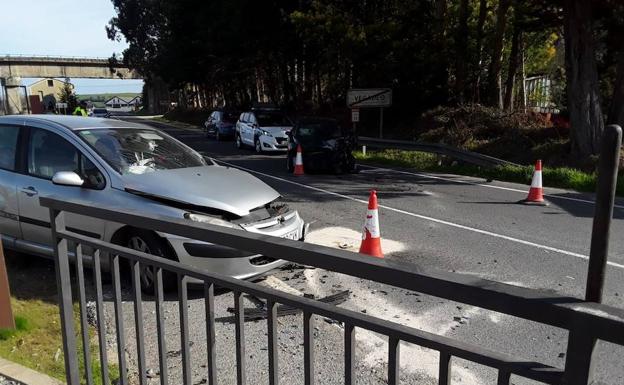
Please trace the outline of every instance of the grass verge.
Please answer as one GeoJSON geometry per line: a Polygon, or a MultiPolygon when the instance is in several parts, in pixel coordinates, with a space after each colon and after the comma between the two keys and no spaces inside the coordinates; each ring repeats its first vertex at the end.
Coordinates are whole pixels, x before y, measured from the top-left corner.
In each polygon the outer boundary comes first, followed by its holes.
{"type": "MultiPolygon", "coordinates": [[[[65,374],[60,325],[59,309],[56,304],[37,299],[20,299],[12,298],[12,305],[16,322],[16,330],[0,329],[0,357],[4,358],[48,375],[65,382],[65,374]]],[[[92,337],[90,342],[91,362],[95,384],[102,384],[97,342],[94,329],[90,328],[89,332],[92,337]]],[[[76,304],[74,309],[75,319],[75,329],[79,352],[78,357],[81,373],[84,373],[84,359],[81,341],[79,334],[80,330],[78,306],[76,304]]],[[[109,365],[110,379],[119,379],[119,371],[117,365],[109,365]]]]}
{"type": "MultiPolygon", "coordinates": [[[[440,162],[437,155],[423,152],[387,149],[382,151],[367,151],[365,156],[360,150],[353,153],[358,161],[382,165],[410,168],[414,168],[423,171],[449,173],[524,184],[530,184],[533,172],[533,166],[514,166],[508,165],[491,168],[482,168],[478,166],[461,164],[453,165],[447,165],[440,162]]],[[[596,188],[597,175],[570,168],[555,168],[543,167],[542,176],[544,186],[569,189],[585,192],[594,192],[596,188]]],[[[624,197],[624,178],[618,178],[616,194],[624,197]]]]}

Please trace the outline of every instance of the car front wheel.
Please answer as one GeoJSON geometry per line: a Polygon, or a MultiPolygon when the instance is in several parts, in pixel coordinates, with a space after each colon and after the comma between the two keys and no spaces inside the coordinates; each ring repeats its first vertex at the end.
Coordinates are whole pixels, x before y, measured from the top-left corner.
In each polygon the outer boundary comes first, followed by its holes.
{"type": "MultiPolygon", "coordinates": [[[[168,259],[173,259],[167,253],[167,246],[164,240],[160,238],[155,234],[145,231],[137,230],[128,237],[127,243],[127,247],[137,251],[168,259]]],[[[144,264],[140,264],[139,273],[139,278],[141,289],[145,294],[155,294],[155,267],[144,264]]],[[[163,289],[168,291],[175,287],[175,274],[163,271],[163,289]]],[[[133,263],[129,261],[131,265],[133,263]]]]}
{"type": "Polygon", "coordinates": [[[256,139],[255,142],[255,151],[260,154],[261,152],[262,154],[262,145],[259,139],[256,139]]]}
{"type": "Polygon", "coordinates": [[[238,149],[241,149],[242,147],[242,143],[241,138],[239,134],[236,135],[235,144],[238,149]]]}

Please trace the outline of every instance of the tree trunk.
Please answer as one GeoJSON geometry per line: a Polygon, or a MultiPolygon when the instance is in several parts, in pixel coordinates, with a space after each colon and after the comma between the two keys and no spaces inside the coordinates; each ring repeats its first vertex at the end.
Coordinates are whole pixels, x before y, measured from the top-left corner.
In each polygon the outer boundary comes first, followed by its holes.
{"type": "Polygon", "coordinates": [[[476,43],[477,61],[475,67],[475,75],[473,97],[473,101],[479,103],[480,101],[480,88],[482,69],[481,69],[483,61],[483,48],[484,26],[487,14],[488,7],[487,6],[487,0],[480,0],[478,21],[477,24],[477,34],[476,43]]]}
{"type": "Polygon", "coordinates": [[[488,104],[502,108],[502,102],[500,86],[500,80],[502,64],[502,57],[504,41],[504,37],[506,29],[507,19],[507,14],[512,0],[500,0],[497,11],[495,35],[494,36],[492,46],[491,60],[488,71],[488,76],[486,98],[488,104]]]}
{"type": "Polygon", "coordinates": [[[572,154],[583,161],[593,154],[598,154],[604,124],[599,97],[599,87],[593,40],[593,36],[591,17],[592,13],[591,0],[566,0],[564,10],[565,14],[564,27],[568,107],[570,115],[572,154]]]}
{"type": "Polygon", "coordinates": [[[509,57],[509,61],[508,70],[505,88],[504,107],[505,110],[513,110],[514,104],[514,88],[517,72],[520,62],[520,57],[519,53],[521,44],[521,33],[517,24],[518,23],[514,23],[514,27],[511,50],[509,57]]]}
{"type": "Polygon", "coordinates": [[[431,86],[436,90],[433,94],[434,102],[442,104],[448,101],[449,60],[447,53],[447,12],[448,8],[447,4],[447,0],[436,0],[434,4],[435,8],[435,18],[437,27],[434,37],[435,47],[437,47],[437,54],[435,58],[436,65],[433,69],[432,82],[431,86]]]}
{"type": "Polygon", "coordinates": [[[608,120],[608,124],[617,124],[624,127],[624,51],[622,51],[619,56],[618,59],[616,82],[614,86],[614,93],[612,98],[611,107],[609,113],[608,120]]]}
{"type": "Polygon", "coordinates": [[[457,100],[459,104],[463,104],[465,100],[466,66],[468,59],[467,55],[468,35],[469,34],[468,27],[468,0],[461,0],[459,11],[459,19],[456,38],[456,65],[455,63],[456,74],[455,91],[457,100]]]}

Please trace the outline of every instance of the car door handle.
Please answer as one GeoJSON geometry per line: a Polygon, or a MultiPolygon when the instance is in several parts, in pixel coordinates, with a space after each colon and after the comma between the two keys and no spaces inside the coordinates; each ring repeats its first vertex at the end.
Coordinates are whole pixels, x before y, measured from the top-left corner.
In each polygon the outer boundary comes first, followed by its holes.
{"type": "Polygon", "coordinates": [[[21,192],[25,193],[26,195],[30,197],[34,196],[38,194],[37,190],[33,187],[32,186],[28,186],[21,189],[21,192]]]}

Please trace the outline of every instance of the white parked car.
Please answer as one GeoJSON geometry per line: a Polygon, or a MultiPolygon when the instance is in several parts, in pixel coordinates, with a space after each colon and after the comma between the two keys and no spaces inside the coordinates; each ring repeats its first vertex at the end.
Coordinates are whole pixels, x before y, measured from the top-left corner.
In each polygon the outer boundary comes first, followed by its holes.
{"type": "Polygon", "coordinates": [[[235,139],[235,143],[238,148],[249,146],[255,148],[256,152],[285,152],[288,148],[288,133],[292,130],[293,124],[291,120],[282,112],[276,109],[257,109],[251,111],[242,113],[236,125],[235,139]]]}

